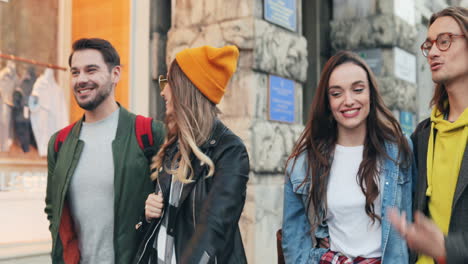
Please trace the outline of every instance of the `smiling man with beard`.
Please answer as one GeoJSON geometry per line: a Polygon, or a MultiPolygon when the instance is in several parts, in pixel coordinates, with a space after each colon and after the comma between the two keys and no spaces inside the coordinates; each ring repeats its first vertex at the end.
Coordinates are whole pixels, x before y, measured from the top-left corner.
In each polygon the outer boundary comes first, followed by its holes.
{"type": "MultiPolygon", "coordinates": [[[[134,225],[143,211],[144,202],[153,187],[149,176],[150,172],[147,157],[138,144],[135,124],[136,116],[118,104],[115,99],[115,90],[121,74],[120,58],[114,47],[106,40],[94,38],[77,40],[73,45],[73,50],[69,58],[72,91],[77,103],[85,112],[81,120],[68,127],[70,132],[57,150],[57,141],[60,136],[59,131],[50,138],[48,150],[48,176],[45,211],[50,222],[49,228],[53,238],[52,263],[129,263],[134,256],[140,239],[134,229],[134,225]]],[[[162,123],[153,121],[151,125],[153,139],[152,151],[156,154],[164,138],[164,131],[162,123]]]]}
{"type": "Polygon", "coordinates": [[[99,51],[91,49],[77,50],[72,58],[70,56],[72,65],[71,72],[75,98],[80,107],[92,113],[100,113],[100,110],[95,111],[98,106],[103,110],[115,111],[118,108],[114,98],[114,87],[120,77],[120,65],[106,65],[99,51]],[[84,72],[86,74],[80,74],[80,72],[84,72]]]}

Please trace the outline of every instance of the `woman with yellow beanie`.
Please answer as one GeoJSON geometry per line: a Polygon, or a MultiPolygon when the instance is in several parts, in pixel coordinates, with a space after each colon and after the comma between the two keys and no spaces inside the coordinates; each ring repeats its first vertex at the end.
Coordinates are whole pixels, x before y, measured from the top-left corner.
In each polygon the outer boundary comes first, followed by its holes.
{"type": "Polygon", "coordinates": [[[224,94],[228,82],[236,68],[239,51],[234,45],[221,48],[205,46],[184,50],[178,53],[169,68],[168,75],[159,77],[161,93],[166,103],[166,121],[167,133],[164,145],[153,159],[151,177],[155,184],[155,193],[148,196],[145,207],[145,221],[140,222],[137,226],[138,231],[143,233],[144,237],[134,263],[247,263],[238,224],[245,200],[249,169],[249,158],[242,140],[226,127],[217,117],[219,111],[216,106],[224,94]]]}

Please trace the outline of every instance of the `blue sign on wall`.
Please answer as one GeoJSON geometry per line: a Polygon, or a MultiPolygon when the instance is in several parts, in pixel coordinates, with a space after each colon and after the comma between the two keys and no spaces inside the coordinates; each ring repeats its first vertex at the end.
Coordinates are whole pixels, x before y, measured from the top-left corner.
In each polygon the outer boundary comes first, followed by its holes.
{"type": "Polygon", "coordinates": [[[414,115],[410,112],[400,111],[400,124],[403,132],[407,135],[411,135],[414,129],[414,122],[413,124],[414,115]]]}
{"type": "Polygon", "coordinates": [[[295,86],[294,81],[276,76],[272,75],[269,75],[269,120],[276,121],[292,123],[295,121],[295,86]]]}
{"type": "Polygon", "coordinates": [[[292,31],[297,31],[297,9],[296,0],[264,0],[264,16],[265,20],[283,27],[292,31]]]}

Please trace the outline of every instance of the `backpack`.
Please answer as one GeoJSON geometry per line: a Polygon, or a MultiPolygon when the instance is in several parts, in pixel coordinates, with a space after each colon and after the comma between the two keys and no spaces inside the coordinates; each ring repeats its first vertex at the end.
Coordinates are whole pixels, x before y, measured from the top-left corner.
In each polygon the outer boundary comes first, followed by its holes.
{"type": "MultiPolygon", "coordinates": [[[[150,163],[154,154],[156,154],[153,146],[154,142],[152,130],[152,117],[145,117],[137,114],[135,121],[135,132],[137,141],[139,146],[143,151],[145,156],[150,163]]],[[[77,123],[75,122],[59,131],[54,144],[54,150],[57,155],[63,143],[66,139],[74,126],[77,123]]]]}

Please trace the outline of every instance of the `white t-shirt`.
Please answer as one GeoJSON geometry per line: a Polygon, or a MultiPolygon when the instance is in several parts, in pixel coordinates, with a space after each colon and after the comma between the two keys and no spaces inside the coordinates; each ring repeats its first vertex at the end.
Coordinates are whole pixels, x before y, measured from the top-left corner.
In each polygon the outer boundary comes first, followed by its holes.
{"type": "MultiPolygon", "coordinates": [[[[334,159],[331,168],[329,181],[327,189],[327,207],[328,213],[326,219],[329,228],[330,240],[330,250],[339,252],[351,258],[359,256],[366,258],[381,257],[381,225],[377,218],[373,224],[372,219],[365,213],[365,197],[360,187],[357,177],[358,170],[363,157],[363,146],[347,147],[336,145],[334,159]]],[[[380,193],[374,202],[376,215],[381,215],[381,200],[380,193]]]]}

